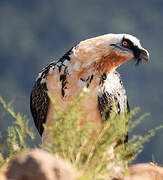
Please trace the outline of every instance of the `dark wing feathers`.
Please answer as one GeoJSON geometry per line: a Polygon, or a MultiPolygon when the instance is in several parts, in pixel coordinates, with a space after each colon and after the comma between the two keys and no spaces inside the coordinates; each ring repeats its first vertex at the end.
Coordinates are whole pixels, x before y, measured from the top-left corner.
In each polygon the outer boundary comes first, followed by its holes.
{"type": "MultiPolygon", "coordinates": [[[[109,117],[110,113],[112,109],[112,101],[114,100],[116,105],[116,109],[117,113],[119,113],[125,110],[126,108],[129,113],[130,110],[127,98],[126,92],[123,85],[121,78],[118,72],[115,71],[114,74],[117,79],[118,77],[118,82],[115,89],[113,89],[113,93],[112,94],[105,89],[104,87],[103,92],[103,93],[98,96],[98,107],[101,115],[103,119],[103,120],[107,120],[109,117]]],[[[106,77],[104,80],[101,76],[101,79],[103,79],[103,81],[101,81],[101,86],[103,82],[104,84],[106,79],[106,77]]],[[[102,77],[103,75],[104,75],[103,73],[102,77]]]]}
{"type": "MultiPolygon", "coordinates": [[[[119,81],[116,87],[116,89],[114,89],[114,94],[111,94],[104,89],[102,95],[98,96],[98,107],[103,120],[107,120],[109,117],[110,113],[112,109],[112,101],[114,100],[116,105],[116,109],[118,113],[122,112],[125,109],[127,109],[127,112],[130,112],[129,104],[127,98],[126,92],[123,86],[123,84],[120,76],[118,72],[115,71],[114,75],[119,79],[119,81]]],[[[125,144],[128,140],[128,132],[125,137],[124,142],[125,144]]],[[[116,144],[117,147],[120,144],[122,144],[122,142],[120,139],[116,144]]],[[[105,83],[104,80],[103,83],[105,83]]],[[[106,81],[106,78],[105,79],[106,81]]]]}
{"type": "Polygon", "coordinates": [[[48,95],[46,91],[47,91],[46,83],[41,83],[41,78],[38,78],[34,85],[34,86],[31,93],[30,100],[30,106],[32,115],[34,120],[35,126],[36,126],[38,130],[40,135],[42,135],[44,129],[43,127],[43,123],[45,123],[49,104],[49,99],[48,95]]]}
{"type": "Polygon", "coordinates": [[[30,99],[30,107],[32,115],[34,120],[35,126],[36,126],[38,130],[40,135],[42,135],[43,131],[44,130],[43,125],[46,121],[46,118],[48,110],[50,100],[49,99],[47,92],[46,78],[49,72],[50,68],[52,68],[54,69],[56,62],[54,61],[49,64],[43,69],[42,70],[39,74],[38,78],[37,78],[35,83],[32,89],[30,99]]]}
{"type": "Polygon", "coordinates": [[[111,103],[113,96],[107,92],[105,92],[100,96],[98,96],[98,106],[101,116],[103,120],[107,120],[109,117],[109,115],[111,111],[112,107],[111,108],[111,103]]]}
{"type": "Polygon", "coordinates": [[[58,61],[54,61],[47,65],[39,74],[38,78],[37,78],[35,83],[31,92],[30,101],[30,107],[31,111],[34,121],[35,125],[37,128],[41,136],[44,130],[43,125],[46,121],[46,118],[48,110],[50,100],[48,96],[47,91],[46,79],[50,69],[52,68],[53,70],[57,67],[59,72],[61,72],[61,69],[63,65],[64,67],[63,62],[66,60],[70,60],[70,56],[72,53],[72,48],[64,54],[58,61]],[[57,66],[57,64],[58,63],[61,65],[57,66]]]}

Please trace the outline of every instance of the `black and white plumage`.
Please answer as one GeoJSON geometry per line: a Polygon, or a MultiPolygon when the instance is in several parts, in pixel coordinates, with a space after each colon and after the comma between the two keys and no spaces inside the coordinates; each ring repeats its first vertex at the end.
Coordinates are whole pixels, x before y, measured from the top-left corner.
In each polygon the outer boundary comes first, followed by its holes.
{"type": "Polygon", "coordinates": [[[143,59],[148,63],[149,55],[148,51],[143,48],[142,47],[138,39],[128,34],[108,34],[90,39],[81,42],[76,46],[72,48],[62,57],[57,61],[52,62],[42,70],[37,78],[31,93],[30,105],[33,118],[40,135],[42,135],[44,131],[43,126],[43,122],[50,126],[54,122],[53,114],[55,113],[48,96],[47,91],[54,97],[58,105],[62,107],[63,111],[66,107],[67,103],[80,94],[84,86],[89,89],[87,99],[83,103],[83,108],[90,116],[96,124],[102,123],[102,117],[107,106],[106,119],[108,118],[111,108],[111,99],[114,98],[117,103],[117,113],[123,112],[127,108],[129,109],[126,92],[125,90],[120,76],[116,70],[116,68],[125,62],[134,58],[135,58],[137,65],[143,59]]]}

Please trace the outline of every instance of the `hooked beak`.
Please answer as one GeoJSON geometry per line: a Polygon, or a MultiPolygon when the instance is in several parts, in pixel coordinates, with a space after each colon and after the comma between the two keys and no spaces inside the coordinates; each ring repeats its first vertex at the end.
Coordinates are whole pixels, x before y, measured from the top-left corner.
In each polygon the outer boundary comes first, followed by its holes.
{"type": "Polygon", "coordinates": [[[150,57],[148,51],[145,49],[141,49],[140,52],[140,54],[139,58],[145,60],[146,62],[147,65],[150,57]]]}
{"type": "Polygon", "coordinates": [[[138,58],[136,58],[136,62],[137,61],[136,63],[137,65],[141,62],[139,61],[145,60],[146,64],[148,64],[149,58],[150,58],[149,53],[146,49],[142,48],[141,50],[140,48],[140,53],[138,58]]]}

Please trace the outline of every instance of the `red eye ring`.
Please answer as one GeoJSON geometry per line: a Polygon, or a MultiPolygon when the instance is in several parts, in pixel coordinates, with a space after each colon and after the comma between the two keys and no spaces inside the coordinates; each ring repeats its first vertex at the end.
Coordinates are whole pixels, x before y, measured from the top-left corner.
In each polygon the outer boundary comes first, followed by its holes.
{"type": "Polygon", "coordinates": [[[127,41],[123,41],[122,44],[122,46],[127,47],[128,46],[128,42],[127,41]]]}

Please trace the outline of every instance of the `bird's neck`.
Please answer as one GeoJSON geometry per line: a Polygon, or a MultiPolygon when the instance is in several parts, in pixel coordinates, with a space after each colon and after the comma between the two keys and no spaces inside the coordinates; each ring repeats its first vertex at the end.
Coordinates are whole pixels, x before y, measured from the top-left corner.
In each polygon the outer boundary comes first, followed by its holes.
{"type": "Polygon", "coordinates": [[[82,46],[80,46],[75,49],[73,49],[73,56],[71,59],[71,61],[72,69],[76,71],[86,72],[90,72],[91,71],[95,74],[102,75],[104,72],[108,74],[114,72],[116,68],[129,59],[125,59],[122,55],[115,52],[112,47],[110,47],[106,50],[104,47],[100,47],[100,44],[98,47],[92,45],[92,47],[87,48],[86,49],[84,45],[82,46]]]}

